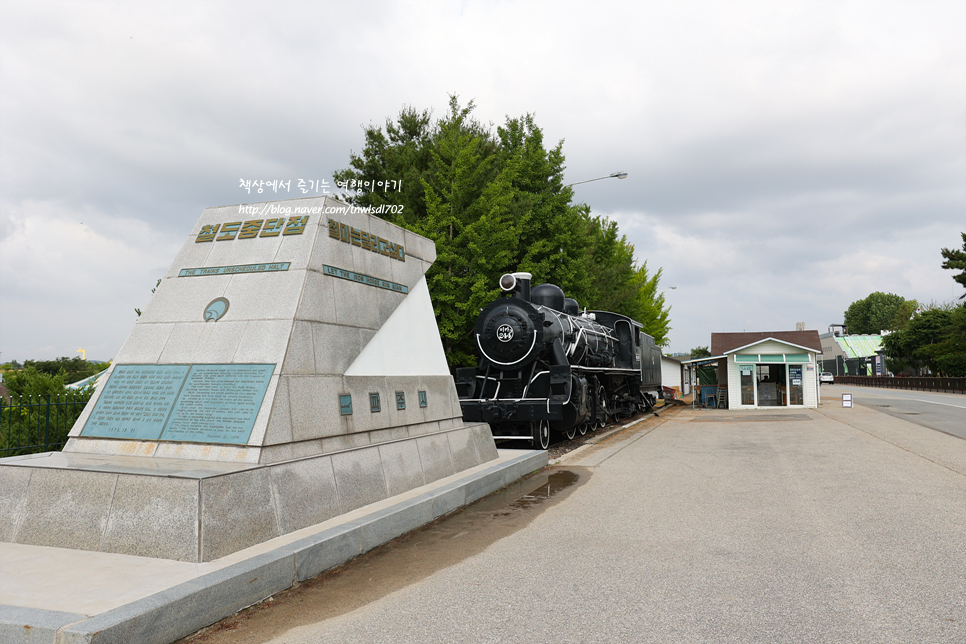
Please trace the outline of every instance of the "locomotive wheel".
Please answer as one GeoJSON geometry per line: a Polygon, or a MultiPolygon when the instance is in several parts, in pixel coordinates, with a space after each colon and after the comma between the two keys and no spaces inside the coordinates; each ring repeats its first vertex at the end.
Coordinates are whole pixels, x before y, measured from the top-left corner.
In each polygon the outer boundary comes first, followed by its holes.
{"type": "Polygon", "coordinates": [[[583,436],[587,434],[590,422],[583,422],[579,427],[579,432],[581,436],[583,436]]]}
{"type": "Polygon", "coordinates": [[[596,428],[598,429],[602,428],[606,425],[608,415],[606,401],[606,394],[603,386],[599,386],[597,390],[595,410],[596,414],[596,428]]]}
{"type": "Polygon", "coordinates": [[[566,436],[568,440],[572,440],[575,437],[577,430],[576,426],[571,426],[566,432],[566,436]]]}
{"type": "Polygon", "coordinates": [[[548,420],[541,420],[531,422],[532,428],[533,447],[536,449],[540,449],[544,450],[548,449],[550,441],[550,428],[548,420]]]}

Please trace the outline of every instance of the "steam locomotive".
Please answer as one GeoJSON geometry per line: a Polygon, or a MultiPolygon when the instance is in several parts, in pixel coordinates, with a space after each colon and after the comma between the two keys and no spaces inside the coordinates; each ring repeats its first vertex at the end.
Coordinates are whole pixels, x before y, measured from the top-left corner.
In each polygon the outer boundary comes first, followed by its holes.
{"type": "Polygon", "coordinates": [[[464,421],[489,423],[496,439],[529,440],[534,448],[548,449],[552,433],[570,438],[604,426],[609,419],[652,409],[661,392],[661,354],[650,335],[643,332],[641,323],[620,314],[602,311],[580,312],[578,303],[553,284],[530,285],[532,274],[520,272],[501,276],[500,286],[504,294],[483,309],[473,329],[481,360],[478,367],[457,369],[455,379],[464,421]]]}

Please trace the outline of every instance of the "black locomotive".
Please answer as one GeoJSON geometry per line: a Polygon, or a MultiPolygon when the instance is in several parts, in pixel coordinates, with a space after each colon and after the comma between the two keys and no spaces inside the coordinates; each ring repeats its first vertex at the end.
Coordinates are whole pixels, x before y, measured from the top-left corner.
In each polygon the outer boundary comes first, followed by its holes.
{"type": "Polygon", "coordinates": [[[478,367],[456,370],[456,383],[464,421],[488,422],[496,439],[521,439],[531,441],[534,447],[547,449],[553,432],[570,438],[604,426],[608,419],[650,410],[661,393],[661,354],[650,335],[643,333],[641,323],[617,313],[600,311],[580,312],[577,301],[566,297],[560,287],[546,283],[530,288],[530,273],[505,274],[499,282],[504,295],[483,309],[473,330],[481,359],[478,367]]]}

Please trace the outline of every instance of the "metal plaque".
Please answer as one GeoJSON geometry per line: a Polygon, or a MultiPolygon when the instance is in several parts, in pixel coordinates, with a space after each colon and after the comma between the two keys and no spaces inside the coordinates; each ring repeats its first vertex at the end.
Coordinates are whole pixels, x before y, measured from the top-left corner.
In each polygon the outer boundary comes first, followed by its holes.
{"type": "Polygon", "coordinates": [[[268,263],[227,266],[192,268],[188,268],[182,269],[179,273],[179,277],[220,275],[231,274],[264,272],[287,271],[290,267],[290,262],[279,262],[275,263],[268,263]]]}
{"type": "Polygon", "coordinates": [[[334,267],[327,265],[323,265],[323,272],[327,275],[376,287],[394,291],[399,293],[408,294],[409,290],[407,286],[400,284],[384,280],[367,275],[334,267]]]}
{"type": "Polygon", "coordinates": [[[114,369],[81,433],[88,437],[236,444],[247,443],[275,366],[271,364],[216,364],[212,365],[118,365],[114,369]]]}
{"type": "Polygon", "coordinates": [[[189,370],[190,365],[118,365],[114,369],[81,433],[82,436],[151,440],[159,438],[189,370]]]}
{"type": "Polygon", "coordinates": [[[228,444],[246,444],[251,433],[274,369],[274,365],[266,364],[246,365],[242,364],[196,365],[192,366],[160,440],[187,442],[198,442],[228,444]]]}
{"type": "Polygon", "coordinates": [[[340,415],[352,415],[352,399],[351,394],[343,394],[339,396],[340,404],[340,415]]]}

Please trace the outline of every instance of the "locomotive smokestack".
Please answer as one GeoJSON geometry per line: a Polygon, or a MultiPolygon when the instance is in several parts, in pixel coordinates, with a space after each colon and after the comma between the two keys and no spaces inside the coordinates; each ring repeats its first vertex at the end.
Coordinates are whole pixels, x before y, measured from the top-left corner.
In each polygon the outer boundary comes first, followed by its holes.
{"type": "Polygon", "coordinates": [[[504,274],[500,280],[500,287],[505,292],[516,292],[515,297],[530,302],[530,282],[532,278],[532,274],[525,272],[518,272],[511,274],[504,274]]]}

